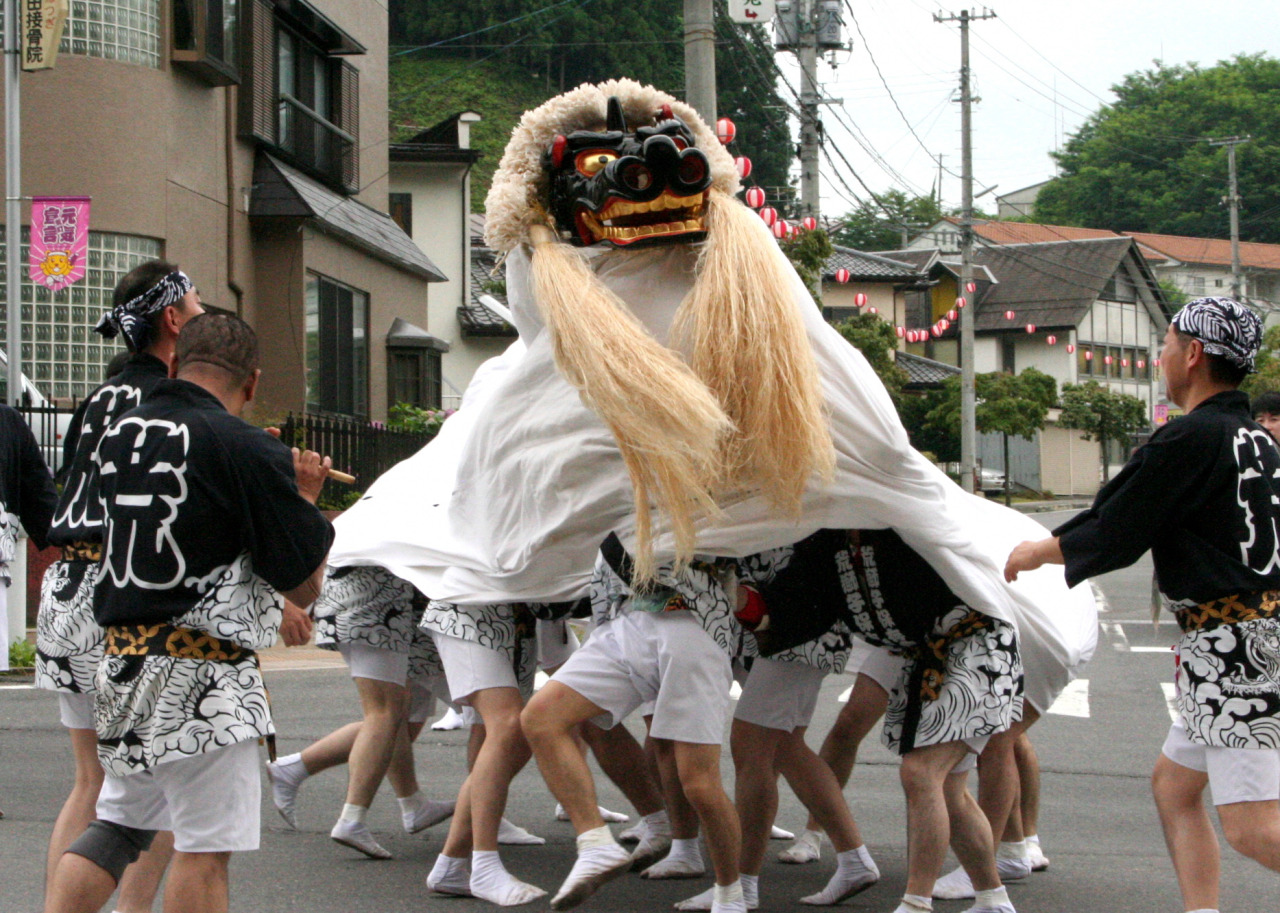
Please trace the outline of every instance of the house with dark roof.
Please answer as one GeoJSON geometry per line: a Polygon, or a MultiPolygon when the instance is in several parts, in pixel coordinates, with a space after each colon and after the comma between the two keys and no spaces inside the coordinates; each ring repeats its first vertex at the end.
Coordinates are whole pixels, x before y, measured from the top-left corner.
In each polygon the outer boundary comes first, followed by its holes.
{"type": "Polygon", "coordinates": [[[881,255],[866,253],[837,245],[823,267],[822,292],[824,317],[831,322],[839,322],[863,311],[877,313],[890,322],[898,324],[906,306],[906,292],[919,286],[926,278],[913,264],[881,255]],[[859,295],[866,297],[859,305],[859,295]]]}
{"type": "Polygon", "coordinates": [[[515,335],[514,328],[483,303],[495,283],[473,257],[470,170],[481,154],[471,146],[470,129],[482,116],[473,111],[461,111],[407,139],[390,145],[389,199],[392,214],[416,245],[439,266],[448,280],[433,288],[428,304],[427,327],[437,344],[415,349],[418,365],[409,364],[410,351],[402,353],[406,374],[401,383],[392,378],[392,386],[405,400],[426,407],[456,407],[474,372],[482,362],[500,353],[515,335]],[[427,378],[415,387],[416,376],[427,378]]]}

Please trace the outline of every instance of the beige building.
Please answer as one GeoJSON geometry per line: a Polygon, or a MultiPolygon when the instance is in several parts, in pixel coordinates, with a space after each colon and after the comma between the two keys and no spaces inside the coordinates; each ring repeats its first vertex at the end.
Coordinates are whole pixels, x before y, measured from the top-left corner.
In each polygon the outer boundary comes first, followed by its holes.
{"type": "MultiPolygon", "coordinates": [[[[262,418],[305,409],[373,419],[385,418],[389,386],[414,360],[399,360],[391,326],[398,318],[429,331],[428,286],[447,277],[388,216],[387,6],[373,0],[75,0],[56,69],[22,75],[22,194],[92,196],[89,268],[86,279],[54,295],[24,282],[23,368],[46,394],[60,399],[82,396],[101,380],[101,368],[117,348],[92,332],[118,279],[141,260],[161,256],[179,263],[195,280],[205,302],[244,316],[262,335],[265,363],[257,415],[262,418]]],[[[408,345],[407,357],[429,351],[408,345]]]]}

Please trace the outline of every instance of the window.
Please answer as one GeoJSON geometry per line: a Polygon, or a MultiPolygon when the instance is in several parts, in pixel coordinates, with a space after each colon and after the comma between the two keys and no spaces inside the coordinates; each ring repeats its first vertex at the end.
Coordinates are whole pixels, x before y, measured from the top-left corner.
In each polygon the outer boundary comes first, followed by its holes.
{"type": "Polygon", "coordinates": [[[59,49],[60,53],[118,61],[158,69],[160,65],[160,0],[73,0],[70,7],[59,49]]]}
{"type": "Polygon", "coordinates": [[[362,54],[365,49],[302,0],[277,5],[269,0],[236,0],[243,5],[247,26],[249,55],[241,71],[246,83],[241,92],[241,134],[255,139],[298,168],[337,189],[353,194],[359,190],[359,72],[341,55],[362,54]]]}
{"type": "Polygon", "coordinates": [[[1186,291],[1193,296],[1203,296],[1206,288],[1206,281],[1204,277],[1193,276],[1187,278],[1187,286],[1186,291]]]}
{"type": "Polygon", "coordinates": [[[368,297],[366,293],[313,273],[308,273],[305,300],[306,384],[308,409],[365,418],[368,413],[368,356],[367,329],[368,297]]]}
{"type": "Polygon", "coordinates": [[[239,83],[238,53],[239,0],[173,0],[173,43],[172,58],[175,65],[189,72],[210,85],[219,86],[239,83]]]}
{"type": "Polygon", "coordinates": [[[389,213],[391,217],[404,232],[411,237],[413,233],[412,226],[412,194],[406,193],[388,193],[388,199],[389,213]]]}
{"type": "Polygon", "coordinates": [[[440,351],[424,348],[388,348],[388,400],[391,404],[407,403],[424,408],[438,409],[442,407],[442,360],[440,351]]]}

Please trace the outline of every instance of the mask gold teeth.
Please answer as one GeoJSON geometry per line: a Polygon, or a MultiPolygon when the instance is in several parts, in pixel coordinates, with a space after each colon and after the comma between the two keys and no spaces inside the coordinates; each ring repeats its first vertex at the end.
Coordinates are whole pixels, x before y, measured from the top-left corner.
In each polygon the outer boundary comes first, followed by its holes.
{"type": "Polygon", "coordinates": [[[666,191],[652,201],[640,202],[612,199],[599,214],[583,209],[578,212],[583,224],[595,240],[610,241],[623,244],[642,239],[705,231],[706,193],[700,193],[687,196],[678,196],[666,191]]]}

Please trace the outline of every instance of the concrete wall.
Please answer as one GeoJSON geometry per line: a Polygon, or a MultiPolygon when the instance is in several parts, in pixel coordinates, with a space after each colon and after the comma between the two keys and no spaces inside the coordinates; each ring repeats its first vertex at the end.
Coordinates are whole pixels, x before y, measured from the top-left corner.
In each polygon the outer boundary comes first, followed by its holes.
{"type": "Polygon", "coordinates": [[[1097,442],[1084,440],[1078,431],[1063,428],[1050,424],[1040,433],[1041,483],[1043,488],[1057,495],[1082,495],[1087,496],[1095,494],[1100,486],[1100,448],[1097,442]]]}

